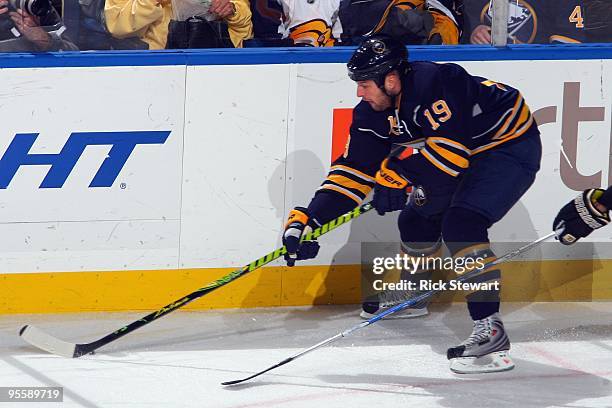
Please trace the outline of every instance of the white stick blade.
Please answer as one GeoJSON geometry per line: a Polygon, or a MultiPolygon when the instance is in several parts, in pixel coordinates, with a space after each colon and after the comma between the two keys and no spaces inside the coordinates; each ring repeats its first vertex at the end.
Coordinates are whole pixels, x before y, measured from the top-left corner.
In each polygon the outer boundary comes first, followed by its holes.
{"type": "Polygon", "coordinates": [[[34,326],[26,325],[20,330],[20,336],[27,342],[34,346],[47,352],[69,358],[73,358],[76,348],[76,344],[67,342],[50,335],[34,326]]]}

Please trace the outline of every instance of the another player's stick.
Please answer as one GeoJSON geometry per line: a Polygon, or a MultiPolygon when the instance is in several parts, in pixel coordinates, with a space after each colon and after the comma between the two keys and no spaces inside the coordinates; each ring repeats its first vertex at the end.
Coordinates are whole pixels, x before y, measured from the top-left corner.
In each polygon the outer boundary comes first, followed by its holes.
{"type": "MultiPolygon", "coordinates": [[[[50,353],[70,358],[76,358],[91,353],[101,347],[155,320],[241,277],[279,258],[287,252],[284,246],[266,255],[179,299],[146,316],[123,327],[93,342],[79,344],[67,342],[57,338],[31,325],[24,326],[19,333],[24,340],[37,347],[50,353]]],[[[372,209],[372,205],[368,202],[306,234],[301,240],[307,241],[315,239],[333,230],[341,225],[349,222],[372,209]]]]}
{"type": "MultiPolygon", "coordinates": [[[[256,373],[243,379],[223,382],[222,385],[235,385],[247,381],[274,369],[289,363],[294,360],[321,347],[329,344],[341,338],[346,337],[356,331],[372,324],[382,319],[387,316],[416,304],[432,296],[440,291],[439,289],[432,289],[378,314],[368,320],[361,323],[333,336],[297,353],[266,369],[256,373]]],[[[515,257],[531,249],[556,235],[556,232],[552,232],[514,251],[508,253],[484,265],[480,268],[475,269],[455,279],[457,282],[463,282],[472,278],[483,270],[515,257]]]]}

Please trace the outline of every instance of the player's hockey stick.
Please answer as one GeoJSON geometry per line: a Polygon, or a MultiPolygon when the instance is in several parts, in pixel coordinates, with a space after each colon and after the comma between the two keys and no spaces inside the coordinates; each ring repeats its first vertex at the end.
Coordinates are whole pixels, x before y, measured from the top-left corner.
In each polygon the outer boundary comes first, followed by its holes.
{"type": "MultiPolygon", "coordinates": [[[[32,325],[27,325],[22,328],[19,333],[24,340],[32,345],[48,352],[69,358],[76,358],[91,353],[101,347],[155,320],[241,277],[279,258],[287,252],[284,246],[266,255],[179,299],[146,316],[123,327],[95,341],[88,343],[77,344],[64,341],[53,336],[32,325]]],[[[372,209],[372,205],[368,202],[346,213],[306,234],[301,240],[312,240],[333,230],[341,225],[349,222],[372,209]]]]}
{"type": "MultiPolygon", "coordinates": [[[[223,382],[222,385],[235,385],[247,381],[288,363],[323,346],[327,345],[341,338],[346,337],[356,331],[372,324],[382,319],[387,316],[416,304],[432,296],[440,291],[439,289],[432,289],[378,314],[368,320],[361,323],[333,336],[297,353],[266,369],[245,378],[237,380],[223,382]]],[[[464,282],[475,276],[483,270],[515,257],[531,249],[558,234],[553,232],[502,256],[493,261],[486,264],[483,267],[475,269],[455,279],[458,282],[464,282]]]]}

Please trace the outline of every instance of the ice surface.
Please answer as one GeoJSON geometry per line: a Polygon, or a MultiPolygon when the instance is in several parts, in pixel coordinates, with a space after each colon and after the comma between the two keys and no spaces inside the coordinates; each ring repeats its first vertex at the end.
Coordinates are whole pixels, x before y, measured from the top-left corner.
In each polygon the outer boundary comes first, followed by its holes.
{"type": "MultiPolygon", "coordinates": [[[[99,350],[96,355],[70,359],[50,355],[32,348],[17,336],[22,325],[31,323],[67,341],[90,342],[149,312],[66,315],[17,315],[0,317],[0,386],[64,386],[64,407],[242,407],[376,407],[612,407],[612,303],[541,303],[536,304],[504,304],[502,311],[512,343],[511,353],[518,367],[510,372],[469,376],[451,374],[445,355],[446,348],[464,339],[472,328],[464,305],[433,305],[431,315],[423,318],[379,322],[329,346],[318,350],[243,385],[223,387],[220,382],[244,377],[278,362],[297,352],[360,322],[356,306],[325,306],[309,308],[230,310],[202,312],[175,312],[99,350]]],[[[54,405],[19,403],[17,407],[54,405]]],[[[0,408],[12,404],[0,403],[0,408]]]]}

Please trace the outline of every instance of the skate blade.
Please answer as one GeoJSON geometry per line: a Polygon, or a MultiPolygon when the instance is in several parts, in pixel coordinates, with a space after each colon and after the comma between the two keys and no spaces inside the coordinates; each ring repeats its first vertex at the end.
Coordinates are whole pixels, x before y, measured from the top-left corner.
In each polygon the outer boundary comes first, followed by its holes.
{"type": "MultiPolygon", "coordinates": [[[[383,318],[383,320],[408,319],[424,316],[429,314],[427,307],[420,309],[408,309],[400,311],[383,318]]],[[[369,313],[363,310],[360,312],[360,317],[365,320],[368,320],[377,315],[375,314],[369,313]]]]}
{"type": "Polygon", "coordinates": [[[474,374],[498,372],[508,371],[513,369],[515,365],[507,351],[500,351],[479,357],[465,357],[455,358],[450,360],[450,370],[455,373],[460,374],[474,374]]]}

